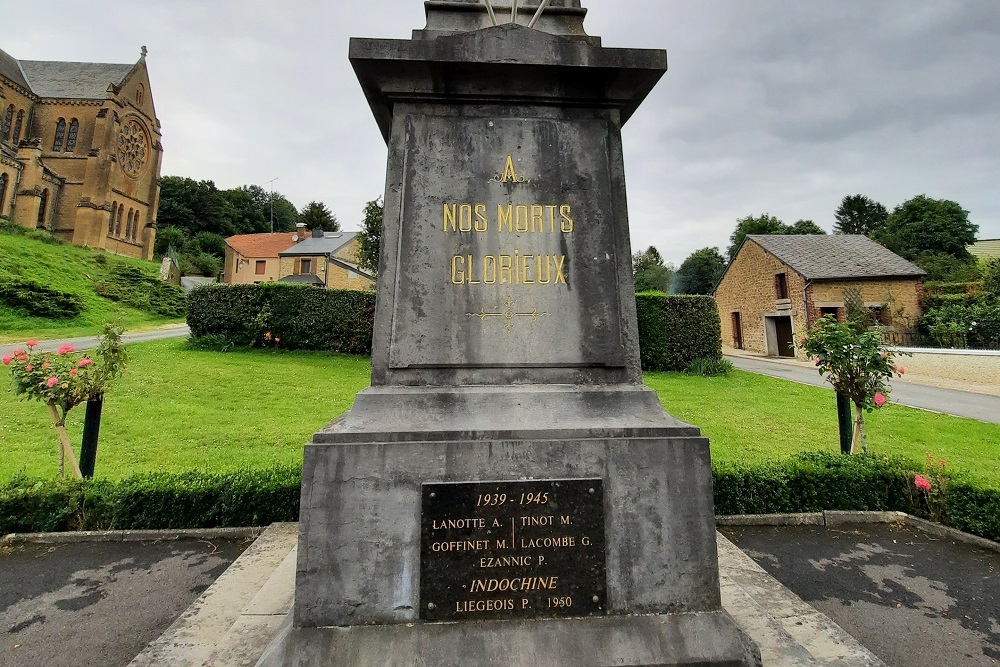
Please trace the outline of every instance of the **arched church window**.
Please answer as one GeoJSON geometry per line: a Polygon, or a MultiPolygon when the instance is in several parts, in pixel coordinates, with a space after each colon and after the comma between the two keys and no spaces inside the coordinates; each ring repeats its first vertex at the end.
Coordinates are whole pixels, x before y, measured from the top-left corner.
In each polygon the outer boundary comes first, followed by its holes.
{"type": "Polygon", "coordinates": [[[49,189],[44,189],[39,200],[39,205],[37,221],[39,227],[45,226],[44,225],[46,218],[49,189]]]}
{"type": "Polygon", "coordinates": [[[24,110],[19,110],[17,114],[16,119],[14,126],[13,133],[13,143],[16,144],[20,141],[22,128],[24,117],[24,110]]]}
{"type": "Polygon", "coordinates": [[[116,223],[114,235],[119,238],[121,234],[122,217],[124,209],[124,205],[121,205],[118,210],[116,219],[116,223]]]}
{"type": "Polygon", "coordinates": [[[78,120],[74,118],[71,121],[69,125],[69,131],[66,143],[66,152],[72,152],[75,148],[77,141],[79,126],[78,120]]]}
{"type": "Polygon", "coordinates": [[[139,227],[140,219],[140,213],[137,209],[134,220],[131,237],[131,241],[134,242],[136,241],[139,227]]]}
{"type": "Polygon", "coordinates": [[[2,128],[0,128],[0,135],[4,141],[9,141],[12,123],[14,108],[12,104],[5,111],[2,124],[2,128]]]}
{"type": "Polygon", "coordinates": [[[53,151],[62,151],[66,130],[66,123],[65,119],[61,118],[57,121],[53,146],[53,151]]]}
{"type": "Polygon", "coordinates": [[[130,208],[128,215],[126,227],[125,232],[125,237],[127,240],[131,239],[132,233],[132,229],[134,217],[134,210],[130,208]]]}
{"type": "Polygon", "coordinates": [[[108,236],[113,235],[116,215],[116,213],[118,206],[117,202],[113,202],[109,219],[108,230],[108,236]]]}
{"type": "Polygon", "coordinates": [[[6,194],[8,183],[8,177],[6,173],[2,173],[0,176],[0,215],[2,215],[5,207],[6,194]]]}

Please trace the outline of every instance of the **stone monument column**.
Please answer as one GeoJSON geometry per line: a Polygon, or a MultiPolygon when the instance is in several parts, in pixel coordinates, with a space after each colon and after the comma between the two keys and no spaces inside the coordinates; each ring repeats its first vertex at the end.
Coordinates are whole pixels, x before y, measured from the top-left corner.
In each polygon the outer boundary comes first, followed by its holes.
{"type": "Polygon", "coordinates": [[[580,0],[556,0],[513,7],[473,0],[426,1],[427,26],[408,40],[352,39],[349,56],[389,150],[372,366],[372,387],[358,394],[351,410],[316,435],[305,451],[295,603],[289,623],[261,659],[260,665],[503,665],[559,667],[594,665],[750,665],[760,661],[756,648],[721,607],[708,440],[696,428],[665,414],[654,391],[642,386],[620,129],[667,70],[664,51],[602,48],[599,38],[585,34],[580,0]]]}

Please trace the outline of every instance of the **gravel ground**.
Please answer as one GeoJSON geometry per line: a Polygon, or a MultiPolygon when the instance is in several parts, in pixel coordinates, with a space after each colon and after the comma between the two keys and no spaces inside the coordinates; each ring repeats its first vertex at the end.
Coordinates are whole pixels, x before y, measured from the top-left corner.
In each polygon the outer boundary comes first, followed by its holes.
{"type": "Polygon", "coordinates": [[[777,527],[727,527],[720,530],[785,586],[833,620],[891,667],[997,667],[1000,663],[1000,553],[943,538],[939,538],[907,526],[876,524],[835,528],[811,526],[777,527]]]}
{"type": "Polygon", "coordinates": [[[221,540],[180,540],[153,543],[97,542],[50,545],[29,544],[0,548],[0,664],[4,667],[111,667],[127,665],[144,646],[162,633],[250,544],[221,540]]]}

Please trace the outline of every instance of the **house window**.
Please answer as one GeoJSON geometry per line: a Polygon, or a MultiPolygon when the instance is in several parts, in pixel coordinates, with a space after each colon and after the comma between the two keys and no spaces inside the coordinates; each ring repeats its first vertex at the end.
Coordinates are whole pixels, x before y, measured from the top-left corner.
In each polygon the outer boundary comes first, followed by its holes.
{"type": "Polygon", "coordinates": [[[875,324],[878,325],[888,326],[892,324],[892,318],[890,309],[882,306],[873,306],[869,308],[875,324]]]}
{"type": "Polygon", "coordinates": [[[66,130],[66,123],[65,119],[61,118],[57,121],[53,146],[53,151],[62,151],[66,130]]]}
{"type": "Polygon", "coordinates": [[[302,259],[300,267],[300,275],[312,274],[312,259],[302,259]]]}
{"type": "Polygon", "coordinates": [[[76,146],[79,127],[79,122],[75,118],[71,120],[69,127],[69,132],[67,138],[65,152],[73,152],[76,146]]]}
{"type": "Polygon", "coordinates": [[[820,318],[830,316],[836,321],[840,321],[839,312],[840,308],[834,307],[820,307],[820,318]]]}
{"type": "Polygon", "coordinates": [[[38,226],[41,227],[44,225],[46,218],[49,189],[44,189],[39,200],[39,206],[37,220],[38,226]]]}
{"type": "Polygon", "coordinates": [[[255,275],[264,275],[266,271],[266,260],[256,260],[255,265],[255,275]]]}
{"type": "Polygon", "coordinates": [[[4,141],[9,141],[14,109],[13,105],[10,105],[6,110],[3,118],[2,127],[0,130],[0,135],[4,141]]]}
{"type": "Polygon", "coordinates": [[[16,144],[20,141],[21,135],[22,126],[24,118],[24,111],[19,109],[14,126],[13,133],[13,143],[16,144]]]}
{"type": "Polygon", "coordinates": [[[3,214],[7,188],[8,184],[8,177],[6,173],[2,173],[0,176],[0,215],[3,214]]]}
{"type": "Polygon", "coordinates": [[[775,274],[775,285],[776,299],[781,300],[785,300],[789,298],[788,294],[787,277],[787,273],[775,274]]]}

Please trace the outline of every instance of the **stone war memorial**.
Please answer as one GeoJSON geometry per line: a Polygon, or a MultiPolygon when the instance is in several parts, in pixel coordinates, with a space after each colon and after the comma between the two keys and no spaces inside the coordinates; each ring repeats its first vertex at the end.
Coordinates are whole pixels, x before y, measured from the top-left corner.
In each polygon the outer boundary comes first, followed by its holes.
{"type": "Polygon", "coordinates": [[[473,0],[426,1],[427,25],[408,40],[352,39],[349,56],[389,150],[370,389],[359,392],[351,410],[314,436],[305,453],[294,603],[290,617],[258,663],[267,666],[401,665],[636,666],[760,664],[759,651],[721,606],[709,445],[698,429],[666,414],[654,392],[642,385],[632,274],[621,129],[666,71],[665,51],[607,48],[583,30],[586,10],[578,0],[556,0],[513,7],[473,0]]]}

